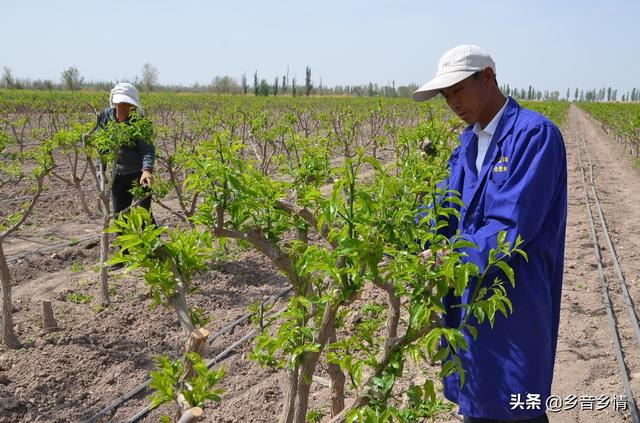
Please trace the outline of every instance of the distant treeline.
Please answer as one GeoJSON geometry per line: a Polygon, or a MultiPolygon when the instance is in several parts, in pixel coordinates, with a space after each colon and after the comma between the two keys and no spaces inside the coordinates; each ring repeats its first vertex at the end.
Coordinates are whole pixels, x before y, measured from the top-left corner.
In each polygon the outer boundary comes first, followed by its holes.
{"type": "MultiPolygon", "coordinates": [[[[227,75],[214,77],[210,84],[168,85],[159,83],[159,71],[152,65],[146,62],[142,67],[140,76],[126,81],[86,81],[77,68],[72,66],[62,72],[58,81],[14,77],[11,70],[5,66],[0,81],[0,88],[43,90],[69,90],[74,91],[84,89],[101,90],[110,90],[116,82],[131,82],[143,91],[172,92],[211,92],[219,94],[228,94],[266,96],[286,95],[291,96],[328,95],[370,97],[409,97],[420,85],[413,83],[396,86],[395,80],[385,86],[374,83],[355,85],[339,85],[331,86],[323,85],[321,77],[317,85],[313,81],[310,67],[306,66],[304,81],[296,81],[296,77],[290,78],[288,68],[286,74],[269,79],[260,77],[256,69],[250,81],[245,71],[239,79],[227,75]]],[[[500,86],[504,94],[521,100],[534,101],[560,100],[573,101],[594,101],[598,102],[609,101],[635,102],[640,101],[640,89],[634,88],[618,98],[618,91],[612,87],[593,89],[568,88],[564,96],[558,91],[541,91],[529,85],[527,89],[512,87],[508,84],[500,86]]]]}

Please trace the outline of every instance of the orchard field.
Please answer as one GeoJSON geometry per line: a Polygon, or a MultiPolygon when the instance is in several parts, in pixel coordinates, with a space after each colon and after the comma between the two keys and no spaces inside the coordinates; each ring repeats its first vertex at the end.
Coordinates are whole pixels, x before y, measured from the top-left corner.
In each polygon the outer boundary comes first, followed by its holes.
{"type": "MultiPolygon", "coordinates": [[[[203,421],[237,422],[374,421],[455,421],[455,409],[439,393],[438,375],[460,370],[455,352],[465,344],[461,330],[475,331],[469,321],[452,330],[437,326],[442,297],[450,290],[460,295],[471,276],[483,277],[475,266],[462,263],[457,244],[438,236],[437,225],[455,210],[430,206],[425,217],[415,220],[419,207],[449,193],[437,187],[446,174],[447,159],[465,125],[440,102],[417,103],[407,99],[318,97],[310,98],[153,94],[142,97],[146,122],[152,122],[156,155],[152,208],[155,226],[141,210],[132,210],[126,218],[113,216],[108,205],[110,167],[97,177],[96,159],[111,163],[109,137],[89,134],[98,113],[109,103],[106,93],[50,93],[0,90],[0,262],[3,302],[3,342],[0,346],[0,422],[128,421],[153,400],[157,407],[139,421],[157,421],[163,413],[176,421],[204,411],[203,421]],[[146,381],[153,370],[152,385],[118,403],[113,402],[146,381]],[[432,245],[433,257],[422,263],[419,254],[424,244],[432,245]],[[441,349],[435,345],[442,336],[447,342],[441,349]],[[112,269],[117,261],[125,264],[124,269],[112,269]]],[[[640,110],[635,105],[593,104],[579,104],[632,155],[638,156],[640,110]]],[[[481,321],[510,313],[504,287],[512,282],[510,268],[498,258],[489,264],[502,272],[503,280],[476,296],[469,311],[481,321]]],[[[581,111],[565,102],[533,102],[524,105],[541,112],[566,129],[566,118],[581,111]]],[[[499,242],[500,253],[519,254],[517,243],[499,242]]],[[[151,131],[143,123],[133,131],[151,131]]]]}

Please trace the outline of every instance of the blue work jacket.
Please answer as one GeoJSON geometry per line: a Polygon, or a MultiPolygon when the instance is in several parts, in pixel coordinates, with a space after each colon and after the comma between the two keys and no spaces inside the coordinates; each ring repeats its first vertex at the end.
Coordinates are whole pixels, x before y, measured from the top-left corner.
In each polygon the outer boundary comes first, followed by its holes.
{"type": "MultiPolygon", "coordinates": [[[[498,232],[507,230],[507,239],[513,242],[518,234],[525,240],[522,247],[528,255],[528,262],[518,255],[508,260],[515,272],[515,288],[503,277],[514,312],[506,318],[497,312],[493,330],[486,321],[480,325],[473,316],[468,321],[478,328],[477,341],[466,333],[469,349],[459,353],[465,373],[465,383],[461,389],[457,373],[444,379],[444,395],[458,404],[460,414],[472,417],[512,420],[537,417],[545,412],[545,401],[550,394],[557,341],[561,296],[567,205],[567,178],[565,145],[560,131],[548,118],[522,107],[510,97],[492,139],[480,172],[476,174],[477,139],[470,126],[460,135],[460,146],[453,152],[449,162],[450,175],[446,183],[450,189],[460,192],[465,208],[450,204],[461,212],[461,219],[453,218],[445,232],[452,237],[458,229],[464,238],[476,244],[477,248],[465,248],[466,260],[476,263],[482,272],[487,266],[489,250],[496,246],[498,232]]],[[[451,308],[454,304],[468,301],[476,282],[472,280],[462,298],[447,296],[445,303],[448,310],[444,318],[445,326],[455,327],[461,322],[463,310],[458,307],[451,308]]],[[[486,282],[491,284],[495,274],[486,282]]]]}

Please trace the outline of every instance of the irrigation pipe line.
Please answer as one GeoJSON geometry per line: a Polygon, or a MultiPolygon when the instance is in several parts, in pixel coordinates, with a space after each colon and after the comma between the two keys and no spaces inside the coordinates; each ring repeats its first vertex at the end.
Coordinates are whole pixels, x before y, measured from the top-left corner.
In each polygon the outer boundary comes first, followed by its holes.
{"type": "Polygon", "coordinates": [[[633,326],[637,341],[640,346],[640,326],[638,322],[638,317],[635,310],[634,305],[630,296],[628,290],[624,275],[621,269],[618,258],[611,239],[596,190],[596,185],[593,170],[593,166],[589,155],[584,137],[581,134],[581,139],[585,150],[589,165],[591,190],[596,203],[600,221],[607,245],[607,248],[612,259],[615,270],[620,284],[628,314],[633,326]]]}
{"type": "MultiPolygon", "coordinates": [[[[577,134],[576,132],[576,144],[580,169],[582,176],[582,181],[585,197],[585,203],[588,211],[592,240],[594,248],[601,287],[603,291],[603,297],[606,308],[608,320],[611,331],[615,349],[615,353],[618,363],[623,386],[626,395],[629,402],[630,410],[633,423],[640,423],[638,411],[632,392],[629,381],[629,375],[625,365],[621,346],[619,333],[617,329],[608,288],[606,282],[603,270],[602,260],[595,227],[594,219],[589,200],[588,192],[586,184],[586,178],[580,152],[580,147],[577,134]]],[[[595,202],[598,209],[601,208],[596,196],[595,202]]],[[[603,226],[603,232],[607,232],[606,226],[603,226]]],[[[590,168],[592,172],[592,165],[590,161],[590,168]]]]}
{"type": "MultiPolygon", "coordinates": [[[[39,198],[46,198],[55,196],[63,193],[70,192],[76,192],[80,190],[74,188],[70,188],[62,190],[50,192],[45,192],[40,195],[39,198]]],[[[8,198],[0,199],[0,203],[16,202],[19,201],[33,198],[33,196],[21,196],[23,197],[8,198]]],[[[86,192],[95,192],[95,189],[81,189],[81,191],[86,192]]]]}
{"type": "MultiPolygon", "coordinates": [[[[83,189],[71,188],[60,190],[50,192],[43,192],[38,198],[46,198],[62,194],[62,193],[82,191],[91,193],[92,192],[99,194],[92,188],[83,189]]],[[[0,203],[14,202],[32,198],[32,196],[20,196],[22,197],[8,198],[4,198],[0,199],[0,203]]],[[[163,172],[159,173],[154,173],[154,176],[166,176],[170,174],[167,172],[163,172]]]]}
{"type": "MultiPolygon", "coordinates": [[[[86,423],[94,423],[107,414],[115,410],[134,396],[143,391],[149,386],[151,379],[149,378],[120,397],[85,422],[86,423]]],[[[256,328],[240,339],[234,342],[214,358],[206,361],[208,368],[229,356],[232,351],[240,345],[256,336],[259,332],[256,328]]],[[[245,313],[240,317],[225,326],[210,337],[207,342],[210,345],[218,338],[231,331],[237,326],[251,318],[256,313],[245,313]]],[[[263,303],[268,306],[287,294],[292,291],[292,286],[273,295],[263,303]]],[[[151,407],[147,406],[141,410],[135,415],[127,422],[136,422],[151,411],[151,407]]],[[[281,313],[279,310],[276,314],[281,313]]]]}
{"type": "Polygon", "coordinates": [[[7,261],[8,263],[16,261],[22,259],[31,255],[33,255],[73,245],[86,241],[100,238],[100,234],[84,237],[86,238],[76,239],[57,244],[52,245],[41,248],[36,251],[31,251],[21,254],[14,256],[7,257],[7,261]]]}
{"type": "MultiPolygon", "coordinates": [[[[102,233],[99,234],[88,236],[84,238],[72,240],[48,246],[46,246],[35,251],[31,251],[21,254],[14,256],[10,256],[6,258],[8,263],[16,261],[32,255],[63,248],[70,246],[75,245],[81,242],[97,239],[99,239],[102,233]]],[[[123,213],[136,206],[142,201],[151,195],[150,193],[148,196],[140,199],[135,202],[130,206],[118,213],[123,213]]],[[[158,221],[157,224],[159,226],[166,221],[170,217],[166,217],[166,218],[158,221]]]]}

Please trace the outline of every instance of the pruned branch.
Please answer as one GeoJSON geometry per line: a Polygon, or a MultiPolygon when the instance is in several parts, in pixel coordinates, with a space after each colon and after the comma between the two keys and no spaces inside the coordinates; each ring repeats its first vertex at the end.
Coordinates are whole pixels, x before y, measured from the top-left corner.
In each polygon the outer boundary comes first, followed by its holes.
{"type": "Polygon", "coordinates": [[[334,249],[338,247],[337,241],[330,241],[328,238],[330,229],[328,225],[324,224],[322,228],[318,228],[318,222],[313,214],[308,208],[300,206],[281,200],[277,200],[275,204],[277,208],[290,214],[298,216],[310,225],[318,230],[320,234],[334,249]]]}
{"type": "Polygon", "coordinates": [[[10,235],[17,230],[24,222],[31,213],[43,189],[43,182],[46,175],[44,171],[37,176],[37,184],[36,191],[33,196],[26,210],[22,214],[22,215],[18,221],[2,233],[0,233],[0,240],[2,240],[10,235]]]}

